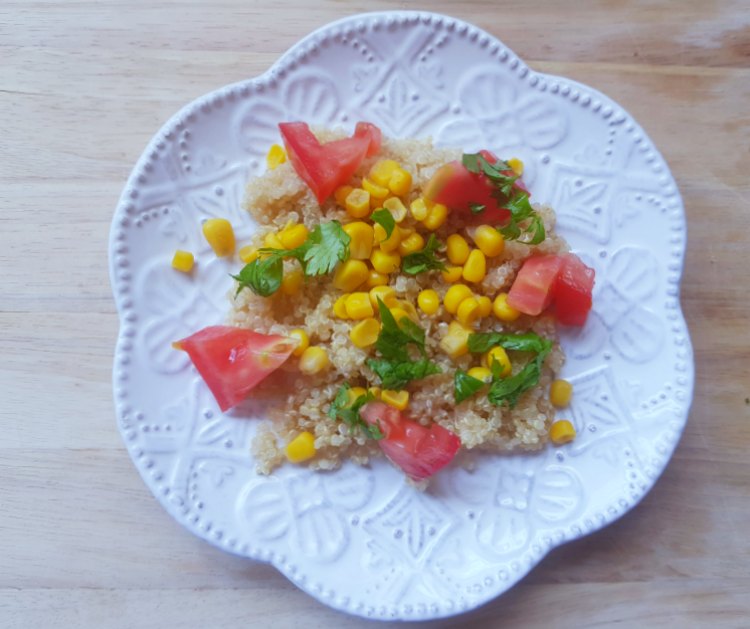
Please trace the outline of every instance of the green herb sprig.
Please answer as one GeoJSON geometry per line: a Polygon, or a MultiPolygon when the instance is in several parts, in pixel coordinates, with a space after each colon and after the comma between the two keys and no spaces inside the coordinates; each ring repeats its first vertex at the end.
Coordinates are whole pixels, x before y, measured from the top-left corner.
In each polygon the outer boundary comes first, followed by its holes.
{"type": "Polygon", "coordinates": [[[367,437],[378,440],[383,438],[384,436],[379,426],[369,424],[361,417],[360,410],[367,403],[376,399],[374,395],[369,391],[366,394],[358,396],[351,405],[349,403],[350,399],[349,392],[351,387],[347,382],[340,387],[327,413],[331,419],[342,421],[348,425],[350,434],[353,434],[358,429],[362,431],[367,437]]]}
{"type": "Polygon", "coordinates": [[[406,273],[412,275],[432,270],[438,270],[445,271],[446,265],[436,256],[436,252],[442,248],[442,243],[431,233],[425,246],[422,250],[404,256],[402,260],[402,270],[406,273]]]}

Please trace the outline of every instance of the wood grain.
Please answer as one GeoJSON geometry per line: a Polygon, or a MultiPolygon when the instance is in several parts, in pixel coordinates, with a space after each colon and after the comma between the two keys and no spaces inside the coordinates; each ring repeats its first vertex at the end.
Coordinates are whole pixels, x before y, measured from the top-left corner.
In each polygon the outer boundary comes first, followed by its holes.
{"type": "MultiPolygon", "coordinates": [[[[117,326],[107,271],[107,239],[112,213],[126,176],[151,135],[179,106],[218,86],[259,74],[300,37],[332,19],[363,11],[404,8],[407,3],[279,0],[272,5],[255,1],[187,2],[110,1],[46,2],[4,0],[0,10],[0,374],[0,627],[236,627],[259,626],[361,627],[371,623],[331,611],[298,590],[272,568],[224,554],[187,533],[152,499],[126,454],[116,430],[111,395],[111,361],[117,326]]],[[[522,627],[665,626],[746,626],[750,615],[747,523],[750,512],[750,330],[750,285],[744,257],[750,245],[750,11],[747,1],[646,2],[618,0],[594,2],[433,2],[430,8],[474,22],[499,37],[535,69],[580,80],[612,96],[640,121],[672,167],[687,207],[689,238],[682,298],[696,354],[697,384],[690,422],[669,468],[639,507],[603,531],[555,551],[518,586],[499,599],[461,619],[461,625],[522,627]]],[[[437,621],[429,626],[454,626],[456,621],[437,621]]]]}

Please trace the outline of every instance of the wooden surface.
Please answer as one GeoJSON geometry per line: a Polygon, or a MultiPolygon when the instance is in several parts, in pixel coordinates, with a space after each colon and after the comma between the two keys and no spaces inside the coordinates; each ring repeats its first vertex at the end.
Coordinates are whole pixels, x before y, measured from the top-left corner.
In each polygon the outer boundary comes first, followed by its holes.
{"type": "MultiPolygon", "coordinates": [[[[224,0],[217,3],[83,0],[76,2],[3,1],[0,5],[0,452],[0,628],[83,627],[357,627],[373,624],[333,612],[298,590],[272,568],[224,554],[186,532],[163,511],[141,481],[116,432],[111,390],[111,363],[117,325],[107,273],[107,237],[113,210],[127,175],[152,134],[178,107],[213,88],[261,73],[297,39],[334,18],[361,11],[406,7],[404,2],[333,2],[224,0]]],[[[688,209],[689,241],[682,298],[695,349],[698,382],[689,424],[670,467],[639,507],[606,530],[556,550],[513,591],[461,619],[461,625],[524,627],[655,626],[748,626],[750,483],[750,347],[747,255],[750,237],[750,5],[747,1],[609,2],[452,2],[433,0],[430,8],[472,21],[496,35],[537,70],[565,75],[600,89],[626,107],[646,129],[673,169],[688,209]]]]}

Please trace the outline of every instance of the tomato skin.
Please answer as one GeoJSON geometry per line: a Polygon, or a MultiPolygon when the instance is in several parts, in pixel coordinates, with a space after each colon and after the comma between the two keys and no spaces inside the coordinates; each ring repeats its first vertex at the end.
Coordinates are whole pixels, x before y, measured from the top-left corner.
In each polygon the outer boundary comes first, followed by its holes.
{"type": "Polygon", "coordinates": [[[216,399],[221,410],[225,411],[243,401],[251,390],[286,361],[297,345],[297,340],[278,335],[269,335],[231,326],[209,326],[173,344],[177,348],[187,352],[191,360],[216,399]]]}
{"type": "Polygon", "coordinates": [[[520,269],[508,294],[507,303],[512,307],[528,315],[537,316],[549,306],[554,297],[554,288],[563,260],[560,256],[552,255],[529,257],[520,269]]]}
{"type": "Polygon", "coordinates": [[[563,256],[562,265],[554,286],[555,315],[559,323],[564,325],[579,326],[584,325],[592,305],[592,294],[595,277],[595,270],[585,265],[575,254],[567,254],[563,256]]]}
{"type": "Polygon", "coordinates": [[[428,428],[412,420],[403,417],[400,411],[382,402],[370,402],[363,407],[360,412],[365,421],[372,425],[379,426],[385,437],[379,441],[381,449],[391,461],[413,480],[418,481],[428,478],[447,465],[455,456],[461,445],[460,439],[454,433],[438,424],[434,424],[428,428]]]}
{"type": "Polygon", "coordinates": [[[348,182],[365,157],[379,152],[382,139],[382,135],[379,129],[370,123],[358,123],[352,137],[321,144],[304,122],[279,123],[279,128],[291,163],[297,173],[314,193],[319,203],[323,203],[338,187],[348,182]]]}

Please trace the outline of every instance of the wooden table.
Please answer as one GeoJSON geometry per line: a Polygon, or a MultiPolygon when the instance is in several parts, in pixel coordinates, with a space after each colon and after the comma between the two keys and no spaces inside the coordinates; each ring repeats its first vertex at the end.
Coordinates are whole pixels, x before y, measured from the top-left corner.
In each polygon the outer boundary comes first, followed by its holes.
{"type": "MultiPolygon", "coordinates": [[[[331,611],[294,587],[272,568],[222,553],[189,534],[166,514],[141,481],[117,434],[111,394],[111,363],[117,324],[107,272],[107,236],[114,206],[128,173],[151,135],[178,107],[215,87],[261,73],[289,46],[316,27],[345,14],[406,6],[405,2],[352,2],[280,0],[274,3],[228,0],[219,3],[81,0],[75,4],[6,0],[0,6],[0,479],[0,627],[250,627],[273,626],[352,627],[369,623],[331,611]]],[[[612,623],[628,626],[747,626],[749,621],[750,416],[750,284],[745,256],[750,244],[750,5],[745,1],[462,2],[434,0],[430,8],[474,22],[499,37],[535,69],[567,76],[598,88],[622,104],[642,123],[673,169],[688,209],[689,241],[682,298],[696,351],[697,384],[691,420],[669,468],[640,506],[606,530],[557,550],[510,593],[463,618],[461,622],[519,627],[581,627],[612,623]]]]}

